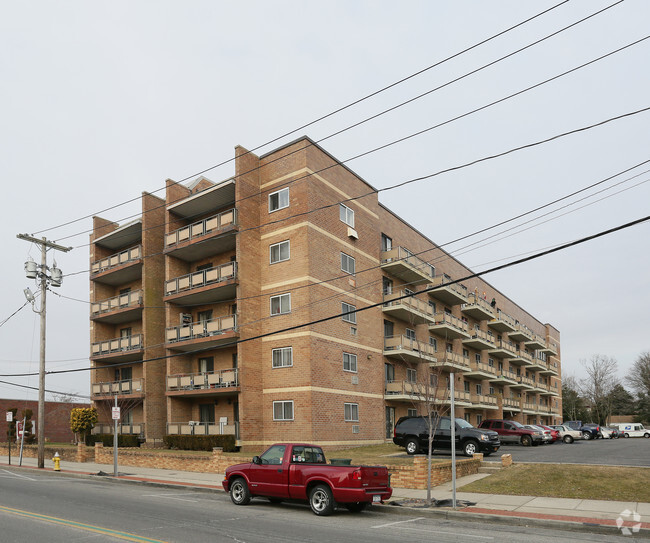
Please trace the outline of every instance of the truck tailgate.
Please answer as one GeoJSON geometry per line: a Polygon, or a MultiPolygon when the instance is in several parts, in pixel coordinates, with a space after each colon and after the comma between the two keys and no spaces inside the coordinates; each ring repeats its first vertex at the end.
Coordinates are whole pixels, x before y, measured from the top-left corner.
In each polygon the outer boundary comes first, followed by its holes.
{"type": "Polygon", "coordinates": [[[372,488],[378,488],[387,487],[389,484],[389,476],[387,467],[383,466],[362,466],[357,469],[361,469],[361,479],[363,487],[372,488]]]}

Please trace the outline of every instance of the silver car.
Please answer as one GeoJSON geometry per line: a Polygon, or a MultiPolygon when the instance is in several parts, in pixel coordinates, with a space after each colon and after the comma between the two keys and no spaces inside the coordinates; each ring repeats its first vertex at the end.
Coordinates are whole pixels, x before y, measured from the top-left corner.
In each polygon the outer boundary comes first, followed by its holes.
{"type": "Polygon", "coordinates": [[[552,435],[550,431],[536,425],[524,425],[524,428],[541,432],[543,437],[543,443],[545,444],[552,443],[553,441],[552,435]]]}
{"type": "Polygon", "coordinates": [[[560,435],[560,439],[565,443],[572,443],[576,440],[580,440],[584,438],[581,431],[573,429],[571,427],[564,425],[552,425],[550,427],[559,431],[560,435]]]}

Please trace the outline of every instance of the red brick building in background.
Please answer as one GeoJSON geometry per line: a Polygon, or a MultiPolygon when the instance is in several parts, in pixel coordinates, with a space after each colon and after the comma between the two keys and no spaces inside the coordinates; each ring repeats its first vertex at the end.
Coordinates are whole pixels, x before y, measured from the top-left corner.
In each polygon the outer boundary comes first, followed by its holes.
{"type": "MultiPolygon", "coordinates": [[[[92,406],[87,403],[61,402],[45,401],[45,439],[50,442],[65,443],[69,443],[74,441],[74,435],[70,428],[70,413],[73,408],[88,408],[92,406]]],[[[31,409],[33,413],[31,419],[34,426],[33,432],[36,433],[36,426],[38,423],[38,401],[7,399],[0,399],[0,441],[6,441],[7,436],[8,424],[6,421],[5,413],[11,409],[18,408],[17,417],[22,419],[23,412],[27,409],[31,409]]]]}
{"type": "MultiPolygon", "coordinates": [[[[91,395],[101,417],[96,432],[112,429],[110,410],[116,395],[122,408],[121,433],[139,434],[151,445],[167,434],[196,435],[234,434],[240,446],[254,448],[277,441],[315,441],[327,446],[379,443],[391,438],[396,418],[424,411],[429,384],[438,406],[449,406],[449,375],[455,373],[456,413],[476,425],[485,418],[512,418],[525,423],[558,423],[561,419],[560,331],[540,321],[459,262],[379,202],[376,190],[307,137],[259,157],[237,146],[234,177],[215,184],[202,176],[187,186],[168,180],[165,198],[142,194],[142,217],[123,226],[95,216],[90,248],[91,395]]],[[[432,205],[444,205],[448,194],[432,205]]]]}

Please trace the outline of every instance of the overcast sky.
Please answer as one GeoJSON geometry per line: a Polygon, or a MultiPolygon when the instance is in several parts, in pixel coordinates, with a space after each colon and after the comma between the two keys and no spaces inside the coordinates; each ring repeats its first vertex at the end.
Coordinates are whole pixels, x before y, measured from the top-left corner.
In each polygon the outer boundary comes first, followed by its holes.
{"type": "MultiPolygon", "coordinates": [[[[0,0],[0,126],[2,202],[0,229],[3,246],[0,323],[24,304],[23,288],[37,286],[23,275],[23,262],[30,256],[39,261],[39,250],[15,235],[34,232],[75,249],[54,256],[67,276],[57,296],[48,292],[47,371],[89,367],[88,273],[88,241],[91,219],[40,232],[162,187],[166,178],[179,180],[233,157],[235,145],[254,148],[452,55],[561,2],[404,1],[248,2],[12,2],[0,0]]],[[[496,159],[381,193],[380,201],[438,244],[472,233],[574,192],[649,159],[650,112],[644,112],[496,159]]],[[[523,94],[400,143],[346,163],[372,186],[380,189],[650,106],[650,39],[523,94]]],[[[650,306],[648,222],[611,235],[484,278],[544,323],[549,322],[561,330],[563,374],[582,375],[580,360],[599,354],[616,357],[622,378],[640,352],[650,349],[647,327],[650,306]]],[[[352,130],[323,141],[320,145],[342,161],[451,119],[543,81],[647,36],[650,2],[629,0],[518,54],[352,130]]],[[[462,250],[466,245],[543,214],[539,212],[446,248],[475,271],[644,217],[650,210],[650,163],[543,211],[555,213],[497,237],[462,250]],[[575,200],[612,187],[579,203],[575,200]]],[[[318,141],[339,130],[453,80],[614,3],[572,0],[527,24],[342,112],[259,150],[263,153],[304,134],[318,141]]],[[[0,327],[0,374],[39,371],[39,317],[27,306],[0,327]]],[[[70,393],[89,394],[89,372],[47,377],[47,389],[70,393]]],[[[99,214],[120,223],[140,210],[132,203],[99,214]]],[[[37,398],[37,393],[0,383],[0,397],[37,398]]],[[[235,170],[231,162],[204,174],[215,182],[230,177],[235,170]]],[[[0,377],[4,381],[38,387],[38,377],[0,377]]]]}

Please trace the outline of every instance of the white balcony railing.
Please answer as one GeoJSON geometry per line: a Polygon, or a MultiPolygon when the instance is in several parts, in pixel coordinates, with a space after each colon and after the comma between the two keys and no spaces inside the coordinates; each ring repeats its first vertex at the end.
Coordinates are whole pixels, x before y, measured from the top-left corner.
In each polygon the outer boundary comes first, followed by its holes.
{"type": "Polygon", "coordinates": [[[172,247],[181,243],[202,237],[222,229],[228,226],[235,225],[237,221],[237,210],[234,208],[229,210],[207,218],[176,230],[170,233],[165,236],[165,245],[167,248],[172,247]]]}
{"type": "Polygon", "coordinates": [[[237,330],[237,319],[236,315],[228,315],[219,318],[172,327],[166,329],[166,341],[170,343],[189,340],[211,336],[218,335],[237,330]]]}
{"type": "Polygon", "coordinates": [[[93,396],[112,396],[117,394],[121,395],[136,394],[142,394],[144,390],[144,379],[141,378],[137,379],[130,379],[118,381],[92,383],[91,390],[93,396]]]}
{"type": "Polygon", "coordinates": [[[219,283],[235,278],[237,269],[237,262],[229,262],[220,266],[198,271],[166,281],[165,286],[165,294],[169,295],[198,288],[205,286],[219,283]]]}
{"type": "Polygon", "coordinates": [[[238,438],[239,433],[238,429],[239,423],[235,421],[231,423],[223,422],[211,422],[189,421],[183,422],[167,422],[167,435],[186,435],[190,436],[194,435],[198,436],[215,435],[233,435],[238,438]]]}
{"type": "Polygon", "coordinates": [[[91,344],[91,356],[98,356],[108,354],[124,352],[136,350],[143,348],[143,338],[142,334],[135,334],[135,335],[111,339],[106,341],[96,342],[91,344]]]}
{"type": "Polygon", "coordinates": [[[97,302],[91,303],[91,316],[97,316],[106,313],[130,307],[135,307],[141,304],[143,291],[141,290],[136,290],[121,295],[97,302]]]}
{"type": "Polygon", "coordinates": [[[142,246],[138,245],[94,262],[91,265],[91,274],[99,273],[123,264],[137,260],[142,257],[142,246]]]}
{"type": "Polygon", "coordinates": [[[225,370],[190,374],[189,373],[170,375],[167,376],[167,391],[196,390],[214,389],[239,386],[238,379],[238,370],[233,368],[225,370]]]}

